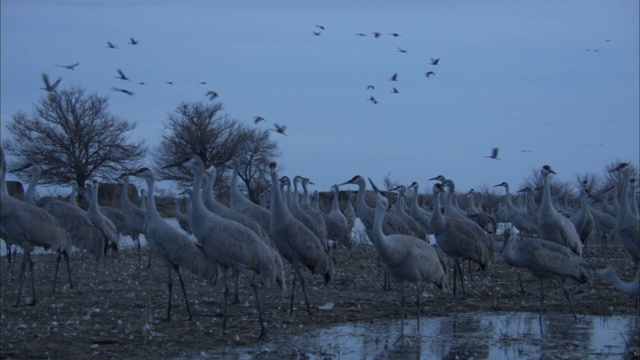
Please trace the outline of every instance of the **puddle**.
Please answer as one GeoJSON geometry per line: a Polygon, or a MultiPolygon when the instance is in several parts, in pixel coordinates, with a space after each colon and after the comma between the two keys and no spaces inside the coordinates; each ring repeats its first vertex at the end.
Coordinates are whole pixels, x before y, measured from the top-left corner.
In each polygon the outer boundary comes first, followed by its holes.
{"type": "Polygon", "coordinates": [[[633,335],[638,333],[638,317],[628,316],[579,316],[577,323],[571,315],[544,315],[541,324],[538,314],[530,313],[487,314],[459,314],[448,317],[421,318],[421,334],[417,335],[416,320],[405,320],[405,340],[395,343],[400,333],[400,322],[391,320],[343,325],[295,336],[284,337],[263,345],[251,347],[234,346],[221,350],[203,351],[194,358],[212,358],[245,359],[278,357],[312,359],[371,359],[375,358],[452,359],[462,358],[495,359],[547,358],[545,357],[616,359],[623,357],[627,352],[626,342],[631,343],[633,335]]]}

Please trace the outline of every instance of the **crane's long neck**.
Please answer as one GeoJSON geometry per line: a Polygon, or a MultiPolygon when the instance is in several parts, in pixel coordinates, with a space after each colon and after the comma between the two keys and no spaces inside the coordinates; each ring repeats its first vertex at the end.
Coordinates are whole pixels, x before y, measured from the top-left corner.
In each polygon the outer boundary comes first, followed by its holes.
{"type": "Polygon", "coordinates": [[[233,203],[237,203],[242,200],[241,199],[243,196],[240,192],[238,188],[237,178],[238,178],[239,171],[239,167],[237,163],[232,163],[232,175],[230,181],[230,201],[233,203]]]}
{"type": "Polygon", "coordinates": [[[148,195],[146,199],[146,204],[145,215],[146,219],[156,218],[160,218],[159,214],[156,207],[154,194],[155,180],[154,176],[149,178],[145,178],[147,185],[147,191],[148,195]]]}
{"type": "Polygon", "coordinates": [[[35,206],[36,202],[36,195],[35,197],[37,183],[39,182],[40,177],[41,173],[39,167],[33,165],[31,180],[28,187],[24,197],[24,201],[35,206]]]}
{"type": "Polygon", "coordinates": [[[198,224],[202,224],[201,219],[207,212],[204,206],[202,199],[201,184],[202,186],[202,179],[204,171],[203,166],[197,166],[191,170],[193,170],[193,186],[192,193],[190,199],[190,205],[191,211],[188,215],[194,220],[190,222],[192,229],[197,227],[198,224]]]}
{"type": "Polygon", "coordinates": [[[293,189],[294,187],[293,195],[291,196],[289,205],[291,209],[299,209],[300,207],[298,193],[297,181],[294,180],[293,183],[293,189]]]}
{"type": "Polygon", "coordinates": [[[627,168],[623,173],[623,183],[621,191],[621,194],[618,206],[618,218],[622,215],[626,215],[631,213],[631,210],[629,202],[629,185],[631,176],[631,172],[627,168]]]}
{"type": "Polygon", "coordinates": [[[125,176],[124,179],[121,192],[121,208],[123,209],[135,207],[130,201],[128,197],[129,180],[128,176],[125,176]]]}
{"type": "Polygon", "coordinates": [[[279,224],[290,216],[290,212],[286,203],[281,189],[279,185],[278,176],[276,171],[272,171],[271,174],[272,179],[271,196],[270,198],[271,228],[275,228],[273,224],[279,224]]]}
{"type": "Polygon", "coordinates": [[[337,188],[333,188],[332,210],[334,212],[340,212],[339,203],[339,189],[337,188]]]}
{"type": "Polygon", "coordinates": [[[418,208],[419,207],[418,198],[418,188],[416,187],[414,191],[414,194],[411,201],[411,209],[412,211],[418,208]]]}
{"type": "Polygon", "coordinates": [[[93,213],[97,214],[101,214],[101,212],[99,208],[98,199],[98,190],[99,184],[95,182],[95,185],[91,186],[91,195],[89,203],[89,207],[87,211],[93,213]]]}
{"type": "Polygon", "coordinates": [[[204,204],[206,208],[213,212],[214,212],[215,205],[216,201],[213,195],[213,190],[212,192],[213,184],[215,179],[212,174],[205,174],[205,182],[204,189],[202,192],[202,199],[204,204]]]}
{"type": "Polygon", "coordinates": [[[553,211],[553,207],[551,197],[550,180],[549,182],[548,174],[544,174],[543,177],[543,194],[541,204],[541,209],[539,210],[546,212],[551,212],[553,211]]]}
{"type": "Polygon", "coordinates": [[[366,204],[365,196],[366,198],[365,189],[366,185],[363,180],[360,181],[358,181],[358,188],[359,186],[357,197],[356,205],[359,217],[361,217],[361,221],[365,221],[370,215],[374,215],[373,213],[373,209],[366,204]]]}
{"type": "Polygon", "coordinates": [[[309,194],[306,182],[302,180],[301,184],[303,189],[303,194],[301,206],[310,206],[309,194]]]}
{"type": "Polygon", "coordinates": [[[442,230],[446,227],[446,220],[440,209],[441,207],[440,203],[441,201],[441,196],[442,196],[440,192],[434,192],[434,199],[433,206],[434,208],[432,214],[430,223],[431,229],[435,234],[442,230]]]}
{"type": "MultiPolygon", "coordinates": [[[[386,211],[386,207],[380,201],[376,201],[376,207],[374,211],[374,217],[372,230],[372,240],[380,256],[383,257],[389,253],[389,249],[390,245],[387,237],[384,233],[382,229],[385,215],[386,211]]],[[[377,197],[381,195],[376,194],[377,197]]]]}

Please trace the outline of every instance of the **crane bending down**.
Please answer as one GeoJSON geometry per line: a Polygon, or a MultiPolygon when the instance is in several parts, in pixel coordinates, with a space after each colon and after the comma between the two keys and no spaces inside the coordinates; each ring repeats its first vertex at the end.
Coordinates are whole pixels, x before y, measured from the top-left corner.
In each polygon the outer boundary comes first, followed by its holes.
{"type": "Polygon", "coordinates": [[[606,268],[596,270],[596,273],[601,277],[606,280],[612,285],[619,291],[626,294],[634,296],[640,296],[640,267],[637,268],[636,274],[634,279],[629,282],[625,282],[621,280],[618,276],[616,272],[609,264],[606,268]]]}
{"type": "MultiPolygon", "coordinates": [[[[17,299],[15,306],[20,304],[22,289],[24,281],[24,274],[28,262],[31,275],[32,301],[27,305],[35,305],[37,301],[36,297],[31,253],[35,247],[41,247],[63,253],[68,257],[71,252],[71,240],[67,231],[63,229],[55,218],[42,209],[14,198],[0,190],[0,227],[1,233],[9,238],[21,247],[24,252],[19,279],[19,287],[17,299]]],[[[5,187],[6,164],[2,148],[0,148],[0,165],[2,173],[0,187],[5,187]]]]}
{"type": "Polygon", "coordinates": [[[298,220],[292,216],[286,204],[280,187],[276,162],[271,162],[270,167],[270,173],[272,182],[270,204],[270,217],[271,237],[280,253],[288,261],[292,264],[292,284],[290,308],[290,317],[293,313],[294,292],[296,277],[300,278],[302,288],[308,313],[312,315],[306,292],[304,279],[300,272],[300,265],[307,267],[313,274],[322,274],[327,285],[333,278],[333,263],[330,256],[321,242],[314,233],[306,227],[298,220]]]}
{"type": "Polygon", "coordinates": [[[427,281],[433,283],[441,289],[448,289],[448,280],[447,267],[445,261],[441,259],[435,249],[422,239],[412,236],[400,234],[385,235],[382,229],[384,218],[388,204],[386,196],[381,193],[373,182],[368,179],[376,193],[376,205],[374,219],[373,234],[375,247],[390,276],[400,282],[401,302],[402,313],[401,318],[401,337],[403,337],[404,304],[403,281],[415,282],[416,288],[417,322],[418,334],[420,331],[421,281],[427,281]]]}
{"type": "Polygon", "coordinates": [[[543,312],[544,292],[544,280],[548,278],[554,281],[560,285],[569,304],[575,320],[578,320],[568,293],[563,283],[564,278],[570,278],[582,284],[592,282],[592,270],[582,257],[574,253],[568,248],[557,243],[542,239],[526,238],[516,239],[515,233],[505,239],[506,243],[503,247],[502,251],[505,262],[511,266],[527,268],[532,274],[540,280],[540,318],[543,312]]]}
{"type": "Polygon", "coordinates": [[[194,274],[203,276],[211,285],[215,285],[217,278],[217,264],[205,253],[201,247],[184,234],[161,218],[156,208],[154,194],[155,177],[153,171],[147,168],[142,168],[135,172],[126,174],[122,176],[135,176],[146,180],[148,192],[144,214],[144,234],[152,252],[161,258],[166,268],[168,279],[168,303],[166,320],[170,321],[171,313],[172,283],[171,269],[178,275],[190,321],[192,317],[183,280],[180,273],[180,267],[186,267],[194,274]]]}
{"type": "Polygon", "coordinates": [[[189,155],[179,162],[165,166],[165,168],[178,166],[182,166],[192,171],[194,178],[191,199],[190,225],[195,236],[199,241],[206,254],[216,262],[221,268],[224,287],[224,307],[223,330],[226,330],[228,296],[229,292],[226,273],[229,267],[233,267],[237,272],[243,273],[250,283],[254,291],[261,329],[260,339],[266,335],[266,329],[262,317],[257,284],[253,280],[248,270],[252,270],[258,273],[267,284],[277,283],[281,288],[285,286],[283,264],[279,255],[276,251],[266,244],[253,232],[242,225],[223,218],[207,210],[202,202],[201,187],[204,170],[204,164],[198,155],[189,155]]]}

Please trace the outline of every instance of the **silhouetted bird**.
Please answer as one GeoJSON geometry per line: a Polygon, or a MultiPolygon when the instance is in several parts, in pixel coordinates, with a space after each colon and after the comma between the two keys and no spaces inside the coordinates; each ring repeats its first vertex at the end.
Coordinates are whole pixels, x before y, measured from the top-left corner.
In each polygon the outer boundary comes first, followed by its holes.
{"type": "Polygon", "coordinates": [[[198,83],[202,85],[203,84],[207,84],[207,82],[203,81],[202,82],[198,83]]]}
{"type": "Polygon", "coordinates": [[[136,45],[140,42],[131,37],[129,43],[129,44],[134,45],[136,45]]]}
{"type": "Polygon", "coordinates": [[[119,88],[115,87],[112,87],[111,90],[114,91],[118,91],[126,94],[131,96],[135,94],[134,93],[126,89],[119,88]]]}
{"type": "Polygon", "coordinates": [[[403,49],[399,47],[398,48],[397,52],[406,53],[407,53],[407,50],[403,49]]]}
{"type": "Polygon", "coordinates": [[[117,48],[116,47],[114,44],[109,41],[108,40],[106,48],[107,47],[113,49],[117,48]]]}
{"type": "Polygon", "coordinates": [[[427,79],[428,77],[436,75],[435,74],[435,72],[431,71],[427,72],[426,75],[427,79]]]}
{"type": "Polygon", "coordinates": [[[368,89],[373,90],[376,88],[372,85],[368,85],[367,88],[368,89]]]}
{"type": "Polygon", "coordinates": [[[495,147],[497,148],[493,148],[490,156],[485,156],[485,157],[499,160],[498,155],[499,148],[495,147]]]}
{"type": "Polygon", "coordinates": [[[261,121],[265,121],[265,119],[263,117],[259,116],[254,116],[254,123],[256,123],[256,124],[261,121]]]}
{"type": "Polygon", "coordinates": [[[390,79],[388,80],[393,81],[398,81],[397,78],[397,73],[394,73],[390,79]]]}
{"type": "Polygon", "coordinates": [[[75,68],[75,67],[79,65],[79,62],[69,65],[57,65],[55,66],[66,68],[70,70],[74,70],[75,68]]]}
{"type": "Polygon", "coordinates": [[[320,25],[315,25],[316,27],[321,29],[323,30],[326,28],[324,26],[320,25]]]}
{"type": "Polygon", "coordinates": [[[362,33],[356,33],[355,35],[363,37],[364,36],[368,36],[366,34],[362,33]]]}
{"type": "Polygon", "coordinates": [[[606,39],[605,42],[610,42],[611,40],[610,39],[606,39]]]}
{"type": "Polygon", "coordinates": [[[276,123],[274,125],[274,129],[270,129],[273,131],[275,131],[283,135],[287,136],[287,134],[285,134],[286,126],[287,125],[280,125],[276,123]]]}
{"type": "Polygon", "coordinates": [[[394,86],[391,92],[392,93],[399,93],[399,92],[394,86]]]}
{"type": "Polygon", "coordinates": [[[119,75],[115,77],[120,79],[129,81],[130,79],[126,76],[125,75],[122,71],[123,70],[117,69],[117,71],[119,75]]]}
{"type": "Polygon", "coordinates": [[[438,58],[431,58],[431,65],[438,65],[440,59],[438,58]]]}
{"type": "Polygon", "coordinates": [[[400,36],[400,34],[398,33],[390,33],[389,35],[396,37],[400,36]]]}
{"type": "Polygon", "coordinates": [[[45,88],[39,88],[49,92],[55,92],[55,89],[59,84],[61,80],[61,78],[58,78],[52,85],[49,81],[47,74],[43,73],[42,74],[42,79],[44,83],[45,88]]]}
{"type": "Polygon", "coordinates": [[[374,38],[379,38],[382,34],[378,32],[374,32],[372,33],[374,36],[374,38]]]}
{"type": "Polygon", "coordinates": [[[173,85],[173,82],[171,81],[167,81],[166,84],[173,85]]]}
{"type": "Polygon", "coordinates": [[[313,35],[318,36],[322,35],[321,34],[321,32],[312,31],[313,35]]]}
{"type": "Polygon", "coordinates": [[[139,85],[145,85],[145,83],[143,82],[138,82],[139,85]]]}
{"type": "Polygon", "coordinates": [[[206,91],[208,92],[204,95],[207,96],[208,96],[210,100],[214,100],[214,99],[219,96],[218,95],[215,91],[206,91]]]}
{"type": "Polygon", "coordinates": [[[373,102],[372,103],[376,104],[379,102],[372,96],[371,95],[369,99],[366,100],[373,102]]]}

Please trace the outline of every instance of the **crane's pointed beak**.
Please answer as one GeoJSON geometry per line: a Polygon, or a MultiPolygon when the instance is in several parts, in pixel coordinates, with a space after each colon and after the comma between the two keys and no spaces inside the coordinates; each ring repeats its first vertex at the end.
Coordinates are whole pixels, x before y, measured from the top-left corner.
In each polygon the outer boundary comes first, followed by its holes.
{"type": "Polygon", "coordinates": [[[369,181],[372,186],[372,187],[376,193],[379,193],[380,191],[378,188],[370,178],[368,178],[369,181]]]}
{"type": "Polygon", "coordinates": [[[173,167],[178,167],[182,165],[183,161],[182,159],[181,161],[179,161],[175,163],[170,164],[162,167],[162,169],[165,169],[173,167]]]}
{"type": "Polygon", "coordinates": [[[33,165],[30,163],[28,164],[27,164],[23,166],[9,171],[9,173],[13,173],[21,171],[33,165]]]}

